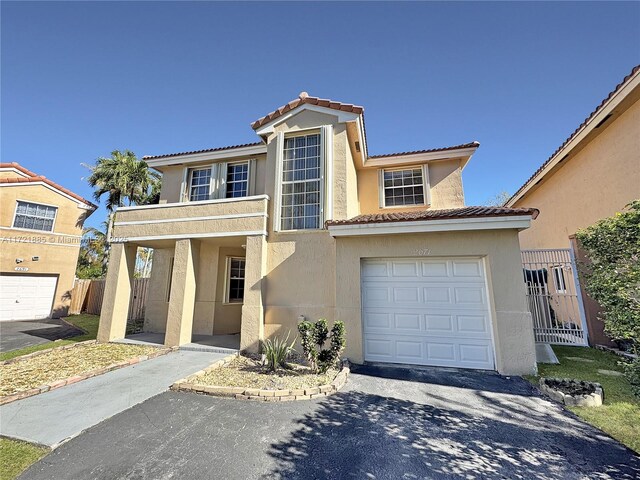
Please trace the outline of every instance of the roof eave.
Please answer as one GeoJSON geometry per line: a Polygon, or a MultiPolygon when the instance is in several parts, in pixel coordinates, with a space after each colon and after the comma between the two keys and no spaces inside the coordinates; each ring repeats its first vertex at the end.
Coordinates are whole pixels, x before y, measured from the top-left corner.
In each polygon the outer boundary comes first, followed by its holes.
{"type": "Polygon", "coordinates": [[[604,119],[628,96],[636,89],[640,87],[640,66],[637,66],[625,81],[621,84],[609,95],[608,99],[599,106],[587,119],[582,126],[575,131],[565,142],[516,192],[505,204],[508,208],[513,206],[524,197],[541,182],[543,181],[545,176],[568,157],[571,153],[585,141],[587,136],[597,128],[604,119]]]}
{"type": "Polygon", "coordinates": [[[150,167],[158,169],[167,166],[185,163],[194,163],[204,161],[213,160],[213,161],[239,157],[266,154],[268,147],[264,144],[260,144],[230,149],[223,149],[215,151],[205,151],[201,152],[180,154],[152,157],[142,157],[150,167]]]}
{"type": "Polygon", "coordinates": [[[456,231],[511,229],[520,231],[529,228],[531,221],[535,218],[533,214],[524,215],[494,216],[474,217],[470,218],[438,219],[407,221],[381,222],[350,224],[328,225],[327,229],[332,237],[339,237],[373,235],[383,235],[456,231]]]}
{"type": "Polygon", "coordinates": [[[428,152],[422,152],[380,157],[370,157],[365,160],[364,167],[380,167],[416,163],[447,160],[460,158],[462,161],[461,167],[464,168],[481,144],[477,143],[473,146],[456,149],[445,149],[428,152]]]}

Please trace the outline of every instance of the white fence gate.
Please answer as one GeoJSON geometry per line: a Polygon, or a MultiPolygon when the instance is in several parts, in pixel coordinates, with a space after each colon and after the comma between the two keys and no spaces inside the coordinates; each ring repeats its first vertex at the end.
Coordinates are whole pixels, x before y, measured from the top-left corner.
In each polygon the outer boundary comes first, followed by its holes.
{"type": "Polygon", "coordinates": [[[533,320],[535,340],[540,343],[544,343],[588,346],[585,316],[574,257],[571,249],[548,249],[544,250],[523,250],[521,254],[522,258],[524,279],[527,289],[527,301],[533,320]]]}

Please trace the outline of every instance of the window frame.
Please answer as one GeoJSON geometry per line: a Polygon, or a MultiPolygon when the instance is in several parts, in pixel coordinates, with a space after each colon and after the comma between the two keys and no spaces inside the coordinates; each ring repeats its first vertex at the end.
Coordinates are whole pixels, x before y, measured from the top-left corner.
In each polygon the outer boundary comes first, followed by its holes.
{"type": "Polygon", "coordinates": [[[324,221],[332,215],[327,214],[327,209],[332,207],[328,197],[332,195],[331,181],[328,177],[327,164],[332,161],[332,153],[333,125],[325,125],[317,127],[277,133],[276,142],[277,153],[276,160],[276,186],[274,208],[274,218],[273,231],[280,233],[308,233],[322,231],[324,227],[324,221]],[[283,184],[283,175],[285,140],[298,137],[305,137],[319,134],[319,163],[320,175],[318,180],[320,185],[319,196],[319,228],[286,229],[282,228],[282,210],[283,184]]]}
{"type": "Polygon", "coordinates": [[[248,159],[229,162],[214,162],[206,165],[190,166],[185,167],[183,175],[180,202],[185,203],[231,198],[239,199],[252,196],[255,192],[255,181],[256,159],[248,159]],[[247,164],[247,188],[245,197],[227,197],[227,178],[229,165],[247,164]],[[210,170],[209,198],[205,200],[191,200],[191,190],[192,186],[193,172],[197,170],[206,170],[210,170]]]}
{"type": "Polygon", "coordinates": [[[214,182],[214,172],[213,165],[207,165],[209,166],[192,167],[188,169],[187,176],[186,201],[189,202],[193,202],[206,200],[210,200],[212,197],[214,182]],[[193,176],[196,171],[201,171],[205,170],[209,170],[208,199],[198,200],[192,200],[191,196],[192,194],[192,189],[194,188],[193,181],[193,176]]]}
{"type": "Polygon", "coordinates": [[[555,292],[559,294],[567,294],[567,284],[566,280],[563,266],[552,266],[552,276],[555,292]]]}
{"type": "MultiPolygon", "coordinates": [[[[16,199],[16,205],[15,205],[13,218],[11,224],[11,228],[17,230],[50,233],[55,233],[55,228],[59,206],[40,202],[35,202],[27,200],[20,199],[16,199]],[[20,203],[30,204],[38,206],[49,207],[55,209],[54,215],[52,221],[51,230],[38,229],[25,227],[16,227],[15,222],[18,215],[18,208],[20,203]]],[[[38,218],[43,218],[41,217],[35,217],[38,218]]]]}
{"type": "MultiPolygon", "coordinates": [[[[224,189],[224,192],[220,192],[220,198],[243,198],[251,195],[251,160],[244,160],[231,162],[226,163],[224,170],[219,177],[222,179],[221,184],[217,187],[220,189],[224,189]],[[246,182],[246,192],[244,196],[236,197],[228,197],[228,191],[227,184],[229,183],[228,179],[229,171],[229,166],[236,166],[239,165],[246,165],[247,171],[247,177],[244,181],[246,182]]],[[[235,181],[231,183],[240,183],[235,181]]]]}
{"type": "Polygon", "coordinates": [[[423,164],[419,165],[410,165],[398,167],[384,168],[380,168],[378,174],[379,208],[384,209],[412,208],[419,207],[427,207],[431,205],[429,172],[428,164],[423,164]],[[419,204],[401,205],[386,205],[385,189],[384,182],[384,176],[385,172],[412,170],[418,169],[419,167],[422,171],[423,203],[419,204]]]}
{"type": "Polygon", "coordinates": [[[246,284],[246,257],[236,256],[227,256],[226,259],[225,277],[224,300],[223,304],[230,305],[242,305],[244,302],[244,295],[246,284]],[[243,276],[234,279],[242,279],[243,283],[243,296],[242,300],[233,300],[230,298],[231,275],[231,264],[233,260],[240,260],[244,262],[243,272],[243,276]]]}

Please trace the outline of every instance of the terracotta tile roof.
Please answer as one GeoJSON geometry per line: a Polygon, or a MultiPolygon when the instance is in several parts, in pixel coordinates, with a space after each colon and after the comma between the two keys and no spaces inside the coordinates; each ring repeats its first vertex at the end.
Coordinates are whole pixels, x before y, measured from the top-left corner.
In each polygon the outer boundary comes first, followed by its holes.
{"type": "Polygon", "coordinates": [[[228,150],[236,149],[245,147],[249,147],[263,145],[265,144],[262,142],[257,142],[255,143],[251,143],[229,146],[198,150],[192,151],[188,151],[176,153],[166,154],[151,156],[144,156],[143,160],[157,159],[164,158],[186,155],[204,153],[214,152],[228,150]]]}
{"type": "Polygon", "coordinates": [[[461,149],[466,148],[479,147],[480,143],[476,141],[469,143],[453,146],[422,150],[395,153],[375,155],[371,155],[368,157],[369,159],[382,158],[411,155],[417,154],[437,152],[444,151],[461,149]]]}
{"type": "Polygon", "coordinates": [[[276,119],[286,113],[304,104],[315,105],[332,109],[358,114],[362,114],[364,111],[364,107],[339,102],[327,99],[321,99],[317,97],[311,97],[305,92],[301,92],[300,96],[296,99],[279,108],[254,122],[251,125],[254,130],[271,121],[276,119]]]}
{"type": "Polygon", "coordinates": [[[0,179],[0,184],[24,183],[43,182],[56,189],[68,195],[85,204],[95,210],[98,208],[96,205],[80,196],[43,176],[30,171],[15,162],[10,163],[0,163],[0,168],[14,168],[27,176],[28,177],[5,178],[0,179]]]}
{"type": "Polygon", "coordinates": [[[530,182],[542,171],[563,148],[576,137],[576,136],[591,119],[596,116],[607,103],[620,89],[624,87],[626,83],[640,71],[640,65],[636,65],[633,69],[607,96],[596,108],[555,151],[512,196],[506,203],[510,202],[525,189],[530,182]]]}
{"type": "Polygon", "coordinates": [[[360,215],[347,220],[335,220],[326,222],[327,226],[364,224],[375,223],[387,223],[413,221],[444,220],[451,219],[478,218],[531,215],[535,219],[539,212],[536,208],[518,208],[473,206],[453,209],[433,210],[424,210],[416,211],[360,215]]]}

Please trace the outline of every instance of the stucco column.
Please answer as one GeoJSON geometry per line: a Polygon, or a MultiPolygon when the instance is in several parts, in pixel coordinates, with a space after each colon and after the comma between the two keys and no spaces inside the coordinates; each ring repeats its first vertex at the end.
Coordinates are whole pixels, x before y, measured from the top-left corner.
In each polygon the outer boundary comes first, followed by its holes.
{"type": "Polygon", "coordinates": [[[97,338],[98,342],[107,342],[125,337],[127,321],[136,257],[137,245],[122,243],[113,243],[111,247],[100,318],[99,328],[97,338]]]}
{"type": "Polygon", "coordinates": [[[178,346],[191,342],[196,290],[196,274],[199,252],[199,244],[196,240],[187,239],[176,241],[167,320],[165,338],[165,346],[178,346]]]}
{"type": "Polygon", "coordinates": [[[240,349],[249,352],[259,352],[260,342],[264,337],[264,294],[267,254],[267,244],[265,235],[247,236],[246,242],[245,281],[244,297],[242,309],[240,349]]]}

